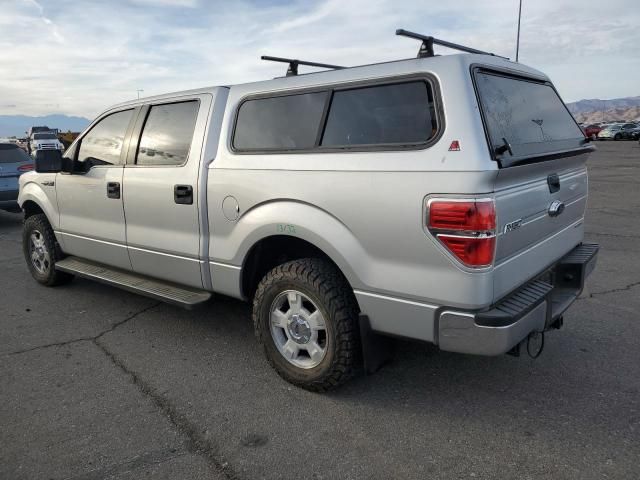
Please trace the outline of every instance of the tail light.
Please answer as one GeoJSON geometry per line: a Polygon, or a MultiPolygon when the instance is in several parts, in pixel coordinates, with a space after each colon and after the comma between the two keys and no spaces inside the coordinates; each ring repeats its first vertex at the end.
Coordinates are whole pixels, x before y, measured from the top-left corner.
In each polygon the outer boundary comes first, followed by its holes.
{"type": "Polygon", "coordinates": [[[495,257],[495,243],[496,221],[495,204],[492,199],[430,199],[427,204],[427,228],[444,247],[466,266],[474,268],[486,267],[492,265],[495,257]]]}
{"type": "Polygon", "coordinates": [[[34,170],[34,164],[30,163],[28,164],[24,164],[20,166],[19,166],[17,170],[20,172],[25,172],[34,170]]]}

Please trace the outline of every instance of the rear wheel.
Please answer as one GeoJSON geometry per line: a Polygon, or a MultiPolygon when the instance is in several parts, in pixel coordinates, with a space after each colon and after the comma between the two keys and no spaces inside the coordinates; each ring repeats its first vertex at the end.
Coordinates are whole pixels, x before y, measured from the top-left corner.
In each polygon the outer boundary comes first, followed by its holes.
{"type": "Polygon", "coordinates": [[[43,285],[52,286],[67,283],[73,279],[73,275],[55,270],[55,263],[64,257],[57,242],[53,231],[45,215],[43,214],[37,214],[29,217],[25,220],[23,232],[23,250],[26,261],[33,278],[43,285]]]}
{"type": "Polygon", "coordinates": [[[267,273],[258,286],[253,304],[253,319],[256,336],[269,362],[284,379],[303,388],[314,391],[326,391],[339,385],[351,377],[359,362],[358,309],[352,290],[340,272],[326,260],[308,258],[286,262],[267,273]]]}
{"type": "Polygon", "coordinates": [[[616,140],[616,141],[621,139],[622,137],[620,133],[616,134],[615,133],[614,140],[616,140]]]}

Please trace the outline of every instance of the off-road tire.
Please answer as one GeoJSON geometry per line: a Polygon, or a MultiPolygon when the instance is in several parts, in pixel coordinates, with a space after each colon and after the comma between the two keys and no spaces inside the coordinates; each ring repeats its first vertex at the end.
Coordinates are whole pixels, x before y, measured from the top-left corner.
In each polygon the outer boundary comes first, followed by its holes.
{"type": "Polygon", "coordinates": [[[36,214],[27,218],[24,223],[22,243],[23,243],[23,251],[27,265],[33,278],[40,283],[47,286],[53,286],[65,284],[72,280],[74,276],[65,272],[55,270],[55,263],[65,257],[64,256],[56,239],[52,228],[44,214],[36,214]],[[49,253],[50,261],[50,265],[48,269],[44,274],[37,271],[33,265],[30,255],[30,239],[31,235],[35,230],[39,231],[44,239],[44,242],[49,253]]]}
{"type": "Polygon", "coordinates": [[[281,377],[293,384],[311,391],[324,392],[339,386],[353,376],[361,362],[361,354],[358,319],[359,311],[352,289],[341,273],[328,261],[315,258],[306,258],[290,261],[280,265],[268,272],[258,285],[253,302],[253,320],[256,338],[263,349],[268,361],[281,377]],[[279,294],[292,288],[303,293],[311,299],[323,313],[326,322],[327,344],[325,356],[318,366],[308,369],[300,368],[292,364],[278,351],[271,333],[270,316],[272,303],[279,294]]]}

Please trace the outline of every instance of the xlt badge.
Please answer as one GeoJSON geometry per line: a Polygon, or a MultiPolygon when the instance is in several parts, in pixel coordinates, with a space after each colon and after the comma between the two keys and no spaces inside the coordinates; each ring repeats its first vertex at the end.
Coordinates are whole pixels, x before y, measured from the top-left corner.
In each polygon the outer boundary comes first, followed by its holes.
{"type": "Polygon", "coordinates": [[[503,231],[504,234],[511,232],[520,228],[522,224],[522,218],[515,220],[506,224],[505,225],[503,231]]]}

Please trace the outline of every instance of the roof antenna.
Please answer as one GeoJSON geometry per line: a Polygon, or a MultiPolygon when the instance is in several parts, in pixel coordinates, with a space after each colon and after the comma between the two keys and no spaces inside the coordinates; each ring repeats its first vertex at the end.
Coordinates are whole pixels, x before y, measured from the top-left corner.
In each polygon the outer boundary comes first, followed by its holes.
{"type": "Polygon", "coordinates": [[[343,69],[347,67],[328,64],[313,62],[306,61],[295,59],[291,59],[279,57],[267,56],[261,56],[261,59],[264,60],[285,63],[289,64],[286,72],[286,76],[294,76],[298,75],[298,66],[302,65],[322,68],[333,69],[343,69]]]}

